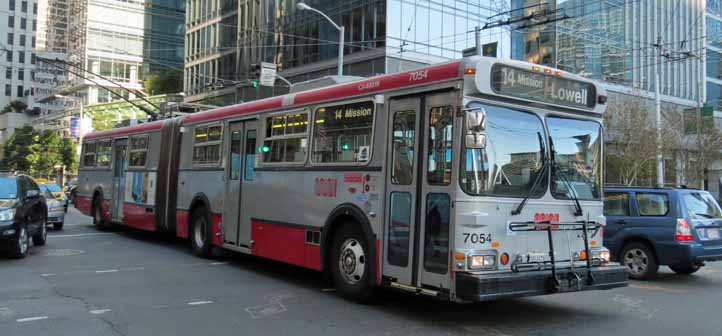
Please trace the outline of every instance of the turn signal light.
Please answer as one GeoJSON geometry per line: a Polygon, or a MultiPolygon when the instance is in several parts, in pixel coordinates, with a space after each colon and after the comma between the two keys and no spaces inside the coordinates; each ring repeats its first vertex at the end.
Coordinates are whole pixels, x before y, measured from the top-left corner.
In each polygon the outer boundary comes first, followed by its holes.
{"type": "Polygon", "coordinates": [[[560,76],[562,75],[562,71],[558,70],[556,72],[555,70],[555,74],[556,76],[560,76]]]}
{"type": "Polygon", "coordinates": [[[586,260],[587,258],[587,252],[584,250],[580,252],[580,260],[586,260]]]}
{"type": "Polygon", "coordinates": [[[500,263],[503,265],[507,265],[509,261],[509,255],[507,253],[503,253],[500,257],[500,263]]]}
{"type": "Polygon", "coordinates": [[[465,254],[461,253],[455,253],[454,258],[455,260],[460,261],[464,261],[466,257],[465,254]]]}
{"type": "Polygon", "coordinates": [[[538,72],[542,69],[538,66],[532,66],[532,71],[534,72],[538,72]]]}
{"type": "Polygon", "coordinates": [[[500,242],[496,241],[495,241],[491,243],[491,247],[493,248],[497,248],[500,247],[500,242]]]}
{"type": "Polygon", "coordinates": [[[547,74],[552,74],[552,70],[550,69],[544,69],[544,73],[547,74]]]}
{"type": "Polygon", "coordinates": [[[467,68],[464,70],[464,74],[467,75],[471,75],[476,74],[476,69],[474,68],[467,68]]]}

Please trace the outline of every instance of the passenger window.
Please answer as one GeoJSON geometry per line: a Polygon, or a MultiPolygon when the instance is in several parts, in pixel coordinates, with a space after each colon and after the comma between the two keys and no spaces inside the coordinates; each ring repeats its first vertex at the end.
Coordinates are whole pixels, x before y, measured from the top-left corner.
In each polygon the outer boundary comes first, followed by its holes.
{"type": "Polygon", "coordinates": [[[424,269],[430,272],[441,274],[447,274],[449,255],[449,237],[450,215],[450,199],[449,195],[441,193],[429,193],[427,196],[426,209],[426,218],[424,239],[424,269]]]}
{"type": "Polygon", "coordinates": [[[453,150],[452,146],[453,134],[453,108],[449,106],[435,107],[430,110],[428,135],[429,143],[427,166],[427,182],[431,185],[447,185],[451,182],[452,164],[452,154],[453,150]]]}
{"type": "Polygon", "coordinates": [[[412,208],[411,205],[411,194],[407,192],[391,192],[390,225],[388,235],[388,249],[387,258],[389,263],[396,266],[407,267],[408,263],[412,208]]]}
{"type": "Polygon", "coordinates": [[[664,216],[668,214],[669,208],[669,199],[667,194],[661,193],[637,193],[636,195],[638,208],[640,216],[664,216]]]}
{"type": "Polygon", "coordinates": [[[241,138],[242,134],[240,130],[231,130],[230,149],[230,163],[229,180],[237,180],[240,178],[241,162],[241,138]]]}
{"type": "Polygon", "coordinates": [[[413,181],[413,167],[414,157],[415,135],[415,126],[416,112],[412,110],[410,111],[399,111],[394,114],[392,138],[393,154],[392,153],[393,165],[391,180],[393,184],[402,185],[410,185],[413,181]]]}
{"type": "Polygon", "coordinates": [[[193,163],[196,165],[205,165],[218,164],[220,163],[221,153],[222,125],[215,125],[213,126],[204,126],[196,127],[194,131],[193,163]]]}
{"type": "Polygon", "coordinates": [[[129,167],[145,167],[147,163],[148,136],[135,136],[130,138],[129,161],[129,167]]]}
{"type": "Polygon", "coordinates": [[[605,216],[629,216],[629,202],[627,193],[606,193],[604,197],[604,212],[605,216]]]}
{"type": "Polygon", "coordinates": [[[89,142],[84,144],[83,145],[83,166],[86,167],[94,167],[96,162],[96,156],[95,154],[96,150],[96,146],[95,142],[89,142]]]}
{"type": "Polygon", "coordinates": [[[110,167],[111,155],[111,143],[110,139],[105,141],[101,141],[97,142],[96,147],[96,162],[98,167],[110,167]]]}
{"type": "Polygon", "coordinates": [[[256,157],[256,144],[257,130],[249,130],[246,135],[245,162],[245,169],[244,176],[246,181],[252,181],[253,179],[254,170],[256,157]]]}
{"type": "Polygon", "coordinates": [[[307,153],[307,143],[308,113],[302,113],[298,111],[281,115],[271,116],[266,119],[266,133],[263,145],[261,148],[263,162],[272,163],[301,163],[305,162],[307,153]]]}
{"type": "Polygon", "coordinates": [[[374,112],[374,101],[364,101],[355,103],[341,105],[320,107],[316,111],[314,121],[313,146],[313,153],[312,158],[314,163],[350,163],[367,162],[370,158],[374,112]]]}

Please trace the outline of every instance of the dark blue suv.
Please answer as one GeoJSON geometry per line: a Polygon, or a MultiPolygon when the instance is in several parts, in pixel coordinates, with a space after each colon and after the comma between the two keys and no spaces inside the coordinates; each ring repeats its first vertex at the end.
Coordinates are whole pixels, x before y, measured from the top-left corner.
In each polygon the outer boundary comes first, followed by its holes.
{"type": "Polygon", "coordinates": [[[701,268],[706,261],[722,260],[722,211],[716,201],[707,191],[691,189],[622,187],[605,187],[604,212],[607,224],[604,230],[604,243],[611,253],[612,259],[617,260],[628,268],[633,279],[651,279],[655,277],[660,265],[666,265],[679,274],[692,274],[701,268]]]}

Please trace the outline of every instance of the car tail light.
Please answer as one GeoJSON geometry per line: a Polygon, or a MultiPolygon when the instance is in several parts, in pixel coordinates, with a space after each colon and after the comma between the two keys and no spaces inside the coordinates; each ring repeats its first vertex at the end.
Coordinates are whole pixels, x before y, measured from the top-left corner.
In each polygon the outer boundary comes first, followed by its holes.
{"type": "Polygon", "coordinates": [[[691,229],[687,220],[685,219],[679,219],[678,218],[676,227],[675,240],[678,241],[690,241],[694,240],[691,229]]]}

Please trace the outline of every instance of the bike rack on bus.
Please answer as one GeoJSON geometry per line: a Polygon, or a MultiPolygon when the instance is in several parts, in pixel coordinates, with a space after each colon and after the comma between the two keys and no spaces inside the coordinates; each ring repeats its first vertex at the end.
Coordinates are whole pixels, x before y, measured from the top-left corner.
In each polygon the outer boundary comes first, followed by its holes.
{"type": "MultiPolygon", "coordinates": [[[[595,235],[603,225],[594,221],[581,220],[583,221],[567,222],[536,221],[518,222],[510,222],[509,227],[510,231],[517,232],[546,231],[549,244],[549,253],[551,265],[553,288],[558,291],[560,288],[560,281],[557,275],[556,269],[555,254],[552,231],[583,231],[584,246],[586,253],[587,285],[591,285],[595,282],[592,273],[592,256],[589,244],[588,229],[593,229],[595,235]]],[[[570,263],[573,269],[574,260],[570,257],[570,263]]]]}

